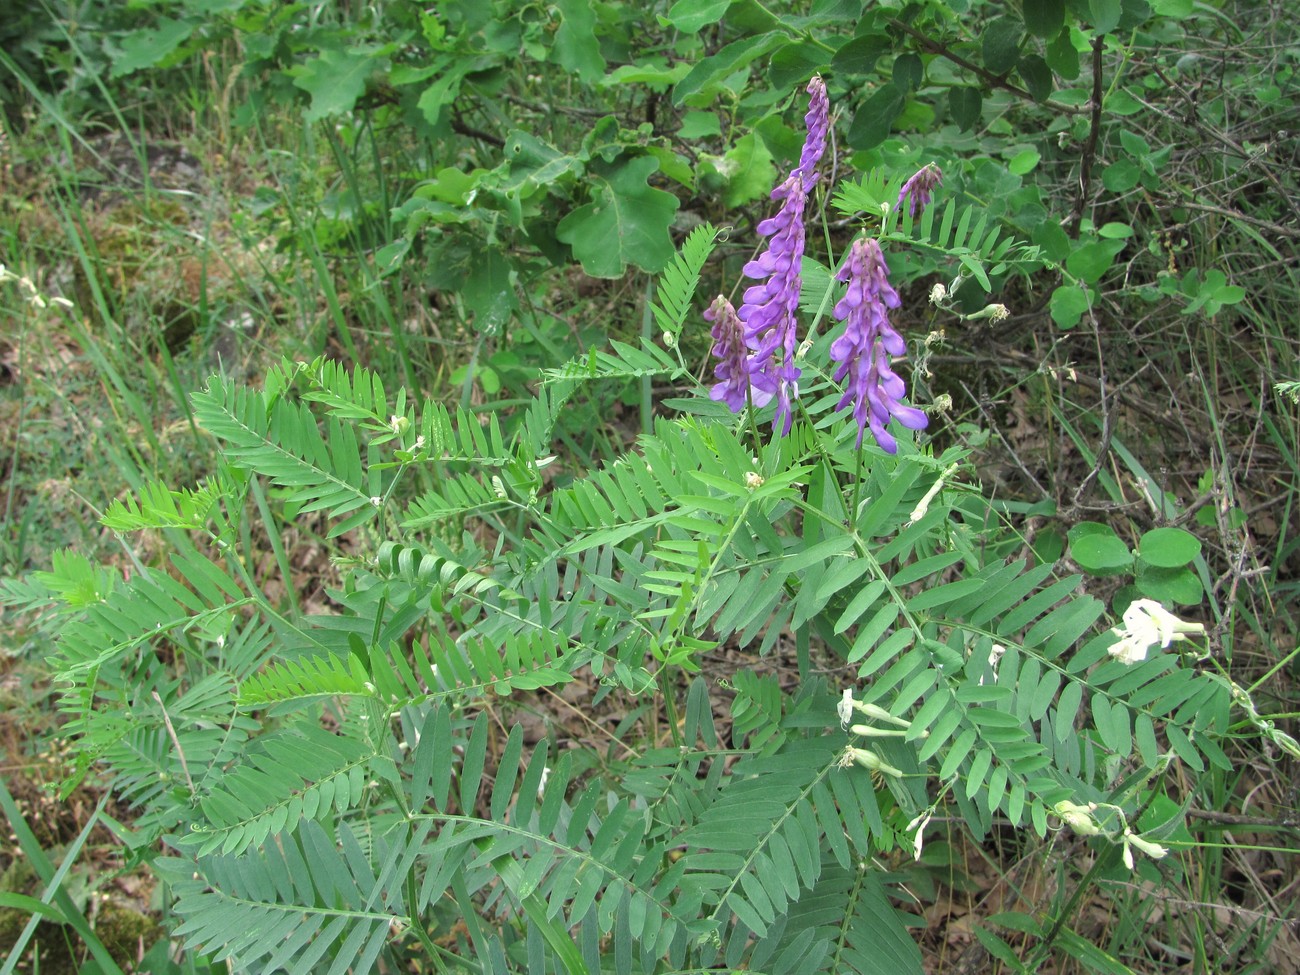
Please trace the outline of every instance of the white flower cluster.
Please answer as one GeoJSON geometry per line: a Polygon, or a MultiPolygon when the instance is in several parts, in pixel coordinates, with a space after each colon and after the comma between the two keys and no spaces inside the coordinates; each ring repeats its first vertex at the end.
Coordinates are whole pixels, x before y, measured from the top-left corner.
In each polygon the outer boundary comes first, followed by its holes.
{"type": "Polygon", "coordinates": [[[1205,632],[1203,624],[1182,621],[1170,613],[1157,601],[1146,599],[1139,599],[1130,604],[1123,614],[1123,626],[1113,629],[1119,640],[1109,648],[1109,654],[1127,665],[1131,665],[1145,660],[1150,649],[1154,644],[1167,649],[1172,642],[1186,640],[1189,634],[1201,634],[1205,632]]]}
{"type": "Polygon", "coordinates": [[[37,310],[44,310],[52,304],[67,309],[73,308],[73,303],[69,300],[60,296],[52,296],[48,297],[41,294],[37,286],[29,277],[16,274],[9,270],[4,264],[0,264],[0,283],[12,280],[18,282],[20,288],[24,293],[26,303],[37,310]]]}
{"type": "MultiPolygon", "coordinates": [[[[1066,800],[1054,805],[1053,812],[1078,835],[1104,835],[1113,841],[1116,837],[1115,833],[1105,829],[1096,817],[1100,804],[1091,802],[1083,806],[1066,800]]],[[[1133,833],[1132,829],[1123,821],[1123,812],[1116,807],[1106,805],[1119,814],[1123,829],[1118,838],[1123,847],[1123,860],[1129,871],[1135,868],[1134,848],[1154,859],[1161,859],[1169,853],[1167,848],[1133,833]]]]}

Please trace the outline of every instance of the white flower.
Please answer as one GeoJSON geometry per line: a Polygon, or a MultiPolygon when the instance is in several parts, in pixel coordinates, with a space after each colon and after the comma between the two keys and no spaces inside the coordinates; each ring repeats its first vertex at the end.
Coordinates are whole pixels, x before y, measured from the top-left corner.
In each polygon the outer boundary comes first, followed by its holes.
{"type": "MultiPolygon", "coordinates": [[[[1148,643],[1137,639],[1131,636],[1124,636],[1109,648],[1110,655],[1126,665],[1133,665],[1146,659],[1148,643]]],[[[1116,634],[1122,634],[1121,630],[1115,630],[1116,634]]]]}
{"type": "Polygon", "coordinates": [[[852,689],[846,689],[837,707],[837,712],[841,719],[842,726],[847,726],[853,712],[856,711],[871,719],[886,722],[902,728],[907,728],[911,727],[911,722],[894,716],[885,709],[875,704],[856,701],[852,696],[852,689]]]}
{"type": "Polygon", "coordinates": [[[916,505],[909,516],[908,526],[914,524],[922,518],[927,513],[930,503],[943,487],[944,483],[944,478],[942,475],[932,486],[916,505]]]}
{"type": "Polygon", "coordinates": [[[927,810],[912,820],[905,829],[909,832],[915,830],[913,841],[914,860],[919,860],[922,852],[924,831],[932,817],[932,810],[927,810]]]}
{"type": "Polygon", "coordinates": [[[1078,835],[1095,835],[1101,832],[1100,827],[1096,820],[1091,806],[1079,805],[1069,801],[1063,801],[1056,804],[1053,808],[1054,813],[1078,835]]]}
{"type": "Polygon", "coordinates": [[[926,491],[926,496],[919,500],[916,507],[912,509],[907,524],[912,525],[917,524],[930,510],[930,503],[940,491],[944,489],[945,482],[957,472],[957,464],[949,464],[940,475],[938,480],[932,485],[930,490],[926,491]]]}
{"type": "MultiPolygon", "coordinates": [[[[1005,653],[1007,649],[1003,646],[995,643],[991,645],[988,661],[991,671],[991,677],[995,682],[997,677],[997,668],[1001,658],[1005,653]]],[[[982,686],[986,679],[982,676],[977,683],[982,686]]]]}
{"type": "Polygon", "coordinates": [[[1142,838],[1132,833],[1130,829],[1126,828],[1123,837],[1123,861],[1128,869],[1133,870],[1135,865],[1132,849],[1137,849],[1154,859],[1160,859],[1167,855],[1168,851],[1165,847],[1142,838]]]}
{"type": "Polygon", "coordinates": [[[932,288],[929,295],[929,301],[933,304],[938,304],[946,298],[948,293],[946,288],[943,283],[935,283],[932,288]]]}
{"type": "Polygon", "coordinates": [[[837,713],[839,717],[842,728],[847,728],[853,714],[855,703],[852,696],[852,689],[846,688],[843,692],[842,698],[837,705],[837,713]]]}
{"type": "Polygon", "coordinates": [[[1123,626],[1112,630],[1120,640],[1109,649],[1110,654],[1125,664],[1132,664],[1145,660],[1150,647],[1157,644],[1162,648],[1168,648],[1172,642],[1186,640],[1189,634],[1204,634],[1204,624],[1182,621],[1168,612],[1160,603],[1149,599],[1134,600],[1123,614],[1123,626]]]}

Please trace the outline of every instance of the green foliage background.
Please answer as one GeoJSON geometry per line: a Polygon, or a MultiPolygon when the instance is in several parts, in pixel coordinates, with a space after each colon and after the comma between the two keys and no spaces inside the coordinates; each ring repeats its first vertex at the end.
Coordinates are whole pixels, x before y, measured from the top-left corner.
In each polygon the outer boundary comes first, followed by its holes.
{"type": "MultiPolygon", "coordinates": [[[[219,0],[107,4],[52,2],[5,19],[5,174],[25,191],[6,200],[1,230],[15,378],[0,601],[20,624],[4,650],[17,680],[40,690],[25,717],[74,744],[60,787],[108,793],[64,863],[101,821],[132,866],[149,868],[182,962],[151,951],[147,970],[336,971],[417,965],[419,970],[881,972],[945,970],[911,910],[973,880],[956,850],[983,856],[1018,894],[974,929],[979,948],[1006,969],[1263,971],[1288,943],[1294,759],[1296,407],[1273,387],[1297,376],[1296,25],[1266,9],[1180,0],[761,4],[752,1],[322,4],[219,0]],[[803,274],[808,347],[800,423],[781,441],[709,401],[704,299],[737,283],[773,186],[800,150],[804,83],[822,74],[836,107],[833,183],[803,274]],[[930,433],[898,454],[857,450],[825,362],[839,256],[862,230],[886,246],[913,356],[909,389],[932,413],[930,433]],[[1113,622],[1138,597],[1206,622],[1208,637],[1130,666],[1109,657],[1113,622]],[[935,204],[916,221],[888,211],[904,179],[930,161],[945,173],[935,204]],[[1223,851],[1214,816],[1242,815],[1246,791],[1270,796],[1243,851],[1223,851]],[[1251,878],[1253,920],[1218,923],[1225,874],[1251,878]],[[1173,851],[1125,868],[1128,829],[1173,851]],[[60,518],[59,476],[102,515],[60,518]],[[1088,928],[1082,905],[1096,892],[1115,914],[1109,927],[1088,928]],[[557,702],[576,687],[589,735],[576,734],[557,702]],[[869,709],[842,726],[836,707],[846,687],[869,709]],[[73,351],[66,373],[41,351],[53,335],[73,351]],[[1091,802],[1095,836],[1068,817],[1091,802]],[[1054,883],[1022,885],[1019,861],[1054,883]]],[[[113,963],[50,863],[45,890],[17,891],[4,907],[72,929],[104,971],[113,963]]],[[[34,808],[5,803],[26,856],[40,862],[34,808]]]]}

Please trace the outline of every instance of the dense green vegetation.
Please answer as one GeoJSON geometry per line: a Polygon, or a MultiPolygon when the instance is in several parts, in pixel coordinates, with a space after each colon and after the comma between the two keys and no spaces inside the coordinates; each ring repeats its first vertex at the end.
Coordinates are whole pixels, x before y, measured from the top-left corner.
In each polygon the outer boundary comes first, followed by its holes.
{"type": "Polygon", "coordinates": [[[279,0],[43,1],[0,21],[0,465],[0,748],[0,803],[12,839],[0,852],[0,971],[321,972],[1287,972],[1296,952],[1297,495],[1300,413],[1298,29],[1283,9],[1232,0],[1076,0],[760,3],[755,0],[302,3],[279,0]]]}

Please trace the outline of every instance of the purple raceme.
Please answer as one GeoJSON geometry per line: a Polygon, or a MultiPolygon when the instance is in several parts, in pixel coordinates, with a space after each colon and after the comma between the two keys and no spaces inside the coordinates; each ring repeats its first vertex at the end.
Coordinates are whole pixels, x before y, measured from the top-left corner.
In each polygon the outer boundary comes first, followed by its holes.
{"type": "Polygon", "coordinates": [[[806,90],[810,95],[810,107],[804,117],[807,135],[801,154],[799,166],[790,175],[798,175],[803,181],[805,192],[811,192],[817,180],[816,168],[825,150],[830,126],[829,100],[825,84],[820,77],[813,77],[806,90]]]}
{"type": "Polygon", "coordinates": [[[801,263],[804,251],[804,211],[808,194],[817,179],[816,168],[824,152],[829,128],[829,104],[824,82],[817,76],[809,83],[810,107],[805,117],[807,135],[798,166],[771,192],[771,198],[782,202],[777,214],[757,224],[758,233],[769,239],[766,250],[743,268],[744,275],[760,283],[747,287],[738,315],[744,326],[745,342],[750,351],[747,365],[753,390],[776,396],[777,406],[773,427],[781,436],[789,433],[792,423],[792,401],[797,395],[801,371],[794,363],[797,340],[797,315],[801,284],[801,263]]]}
{"type": "Polygon", "coordinates": [[[744,326],[745,343],[751,351],[747,363],[751,383],[756,389],[773,390],[778,401],[773,427],[783,436],[789,433],[792,422],[792,399],[798,395],[797,383],[802,371],[793,363],[797,342],[797,314],[801,283],[801,262],[804,249],[803,217],[805,197],[800,177],[794,174],[773,192],[773,198],[783,198],[782,207],[775,216],[760,222],[757,227],[759,233],[769,238],[768,247],[758,258],[747,263],[743,269],[745,276],[761,282],[746,289],[738,315],[744,326]]]}
{"type": "Polygon", "coordinates": [[[891,369],[889,357],[906,353],[905,341],[889,321],[889,310],[900,307],[900,298],[888,279],[888,271],[878,242],[871,238],[861,238],[853,244],[848,258],[836,277],[849,283],[847,294],[834,308],[835,318],[845,323],[845,332],[831,345],[831,359],[840,364],[833,376],[836,382],[846,381],[845,391],[836,408],[853,405],[853,415],[859,426],[857,443],[860,447],[866,428],[870,429],[878,444],[888,453],[897,453],[897,441],[885,428],[891,417],[907,428],[920,431],[928,424],[928,418],[921,410],[901,404],[906,394],[905,382],[891,369]]]}
{"type": "Polygon", "coordinates": [[[703,314],[703,319],[714,323],[711,332],[714,342],[712,353],[719,361],[714,373],[719,382],[710,390],[710,399],[725,402],[733,412],[739,412],[751,399],[755,408],[765,406],[772,399],[773,391],[752,386],[748,365],[749,350],[745,343],[743,327],[731,302],[720,294],[703,314]]]}
{"type": "Polygon", "coordinates": [[[942,180],[942,173],[938,166],[933,163],[929,163],[917,172],[905,182],[900,191],[897,204],[900,210],[906,201],[909,205],[909,213],[914,218],[924,211],[925,207],[930,203],[933,190],[942,180]]]}

